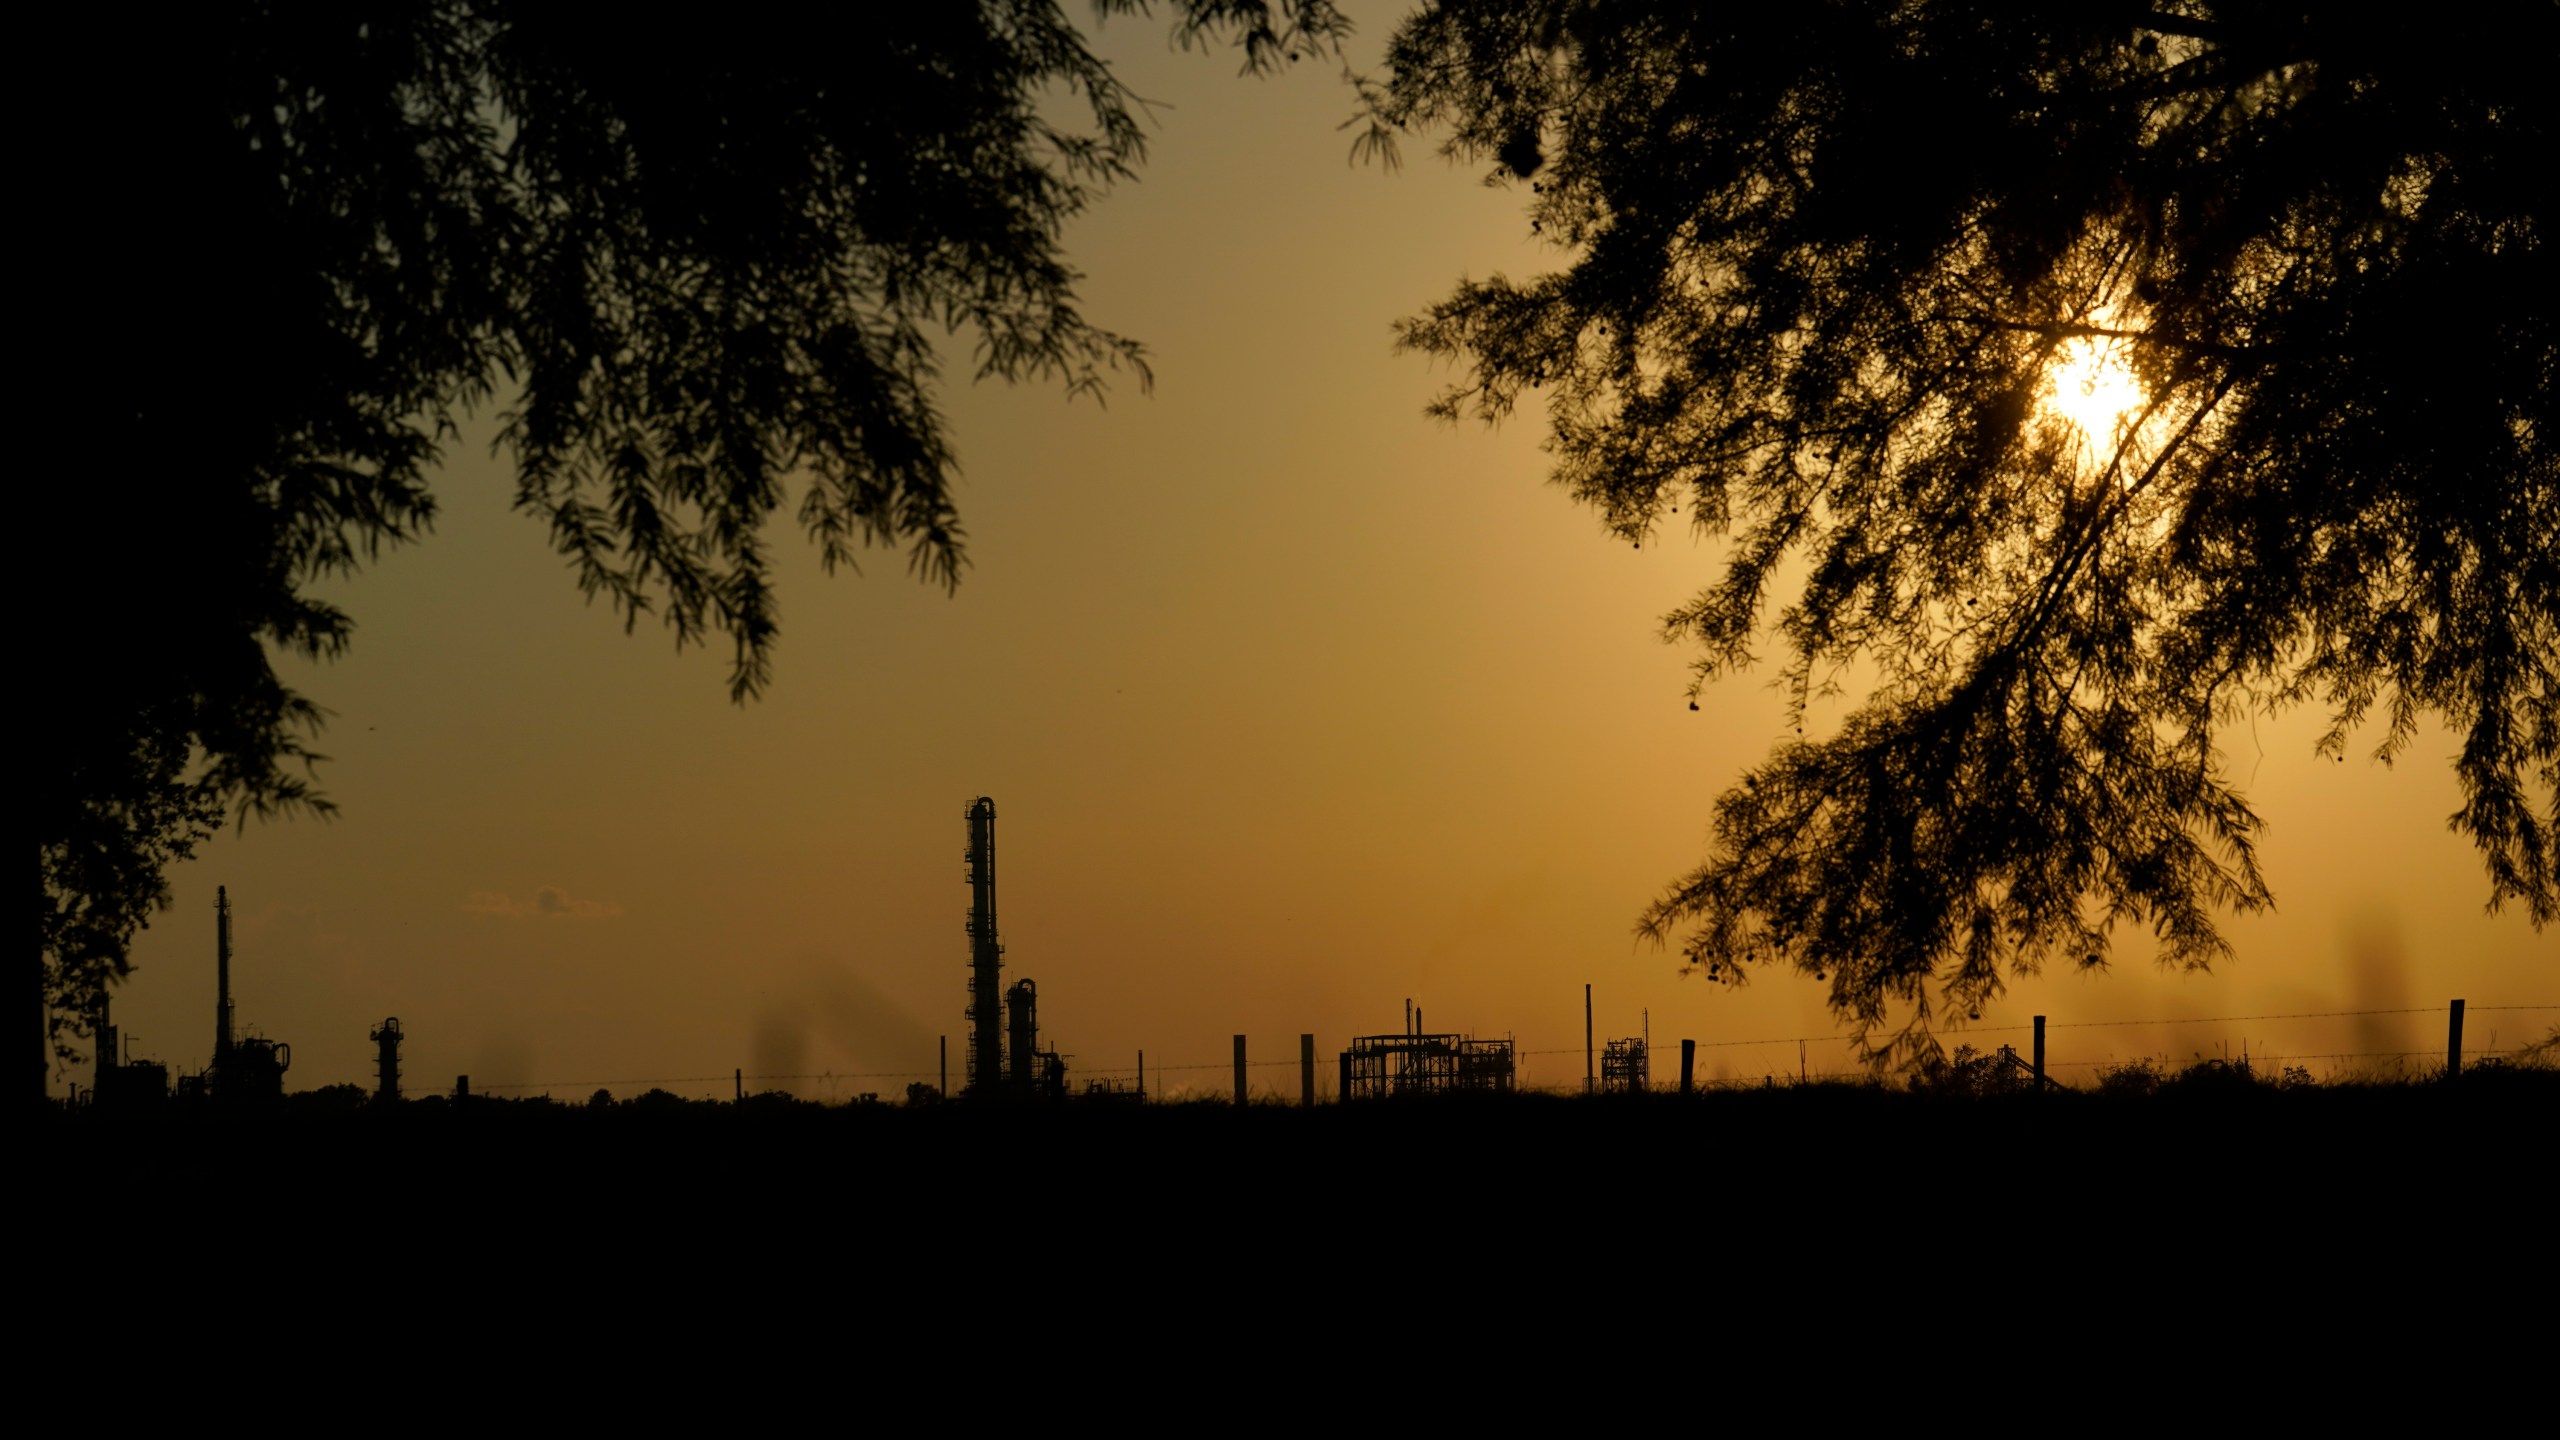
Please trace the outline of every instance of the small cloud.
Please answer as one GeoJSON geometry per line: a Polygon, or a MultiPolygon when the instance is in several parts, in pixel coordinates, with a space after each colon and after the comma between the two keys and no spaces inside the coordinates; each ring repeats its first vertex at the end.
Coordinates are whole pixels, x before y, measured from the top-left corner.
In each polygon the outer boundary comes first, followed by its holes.
{"type": "Polygon", "coordinates": [[[557,886],[544,886],[529,899],[518,900],[503,892],[475,891],[464,897],[462,908],[469,913],[521,918],[533,917],[548,918],[595,919],[615,917],[624,913],[619,905],[598,900],[573,898],[557,886]]]}

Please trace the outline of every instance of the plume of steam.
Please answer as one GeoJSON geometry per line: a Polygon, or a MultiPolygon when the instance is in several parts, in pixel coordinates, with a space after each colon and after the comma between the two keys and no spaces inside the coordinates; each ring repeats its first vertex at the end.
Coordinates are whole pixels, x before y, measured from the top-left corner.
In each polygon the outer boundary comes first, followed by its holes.
{"type": "Polygon", "coordinates": [[[512,1032],[502,1032],[482,1038],[474,1050],[472,1069],[467,1072],[482,1089],[523,1086],[536,1080],[534,1051],[523,1035],[512,1032]]]}
{"type": "MultiPolygon", "coordinates": [[[[2409,960],[2397,915],[2391,910],[2377,908],[2359,911],[2347,921],[2346,950],[2347,970],[2353,998],[2351,1008],[2361,1010],[2399,1010],[2409,1005],[2409,960]]],[[[2406,1016],[2358,1015],[2351,1021],[2354,1051],[2369,1053],[2408,1050],[2406,1016]]]]}
{"type": "MultiPolygon", "coordinates": [[[[836,964],[812,964],[785,984],[778,995],[759,1010],[752,1029],[751,1048],[756,1074],[767,1076],[804,1076],[820,1070],[848,1073],[913,1070],[922,1073],[935,1063],[935,1035],[870,982],[836,964]]],[[[808,1091],[812,1083],[768,1081],[768,1088],[808,1091]]],[[[889,1089],[885,1083],[860,1088],[889,1089]]]]}
{"type": "MultiPolygon", "coordinates": [[[[756,1018],[752,1033],[751,1062],[754,1074],[765,1077],[799,1076],[807,1074],[808,1030],[796,1012],[770,1004],[756,1018]]],[[[796,1091],[807,1087],[791,1080],[768,1079],[765,1083],[768,1088],[796,1091]]]]}

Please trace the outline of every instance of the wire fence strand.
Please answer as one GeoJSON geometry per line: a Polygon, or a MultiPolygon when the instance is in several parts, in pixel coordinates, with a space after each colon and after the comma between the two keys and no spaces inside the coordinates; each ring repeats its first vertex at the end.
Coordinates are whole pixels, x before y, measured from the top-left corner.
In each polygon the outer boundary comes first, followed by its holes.
{"type": "MultiPolygon", "coordinates": [[[[899,1080],[941,1080],[941,1069],[706,1076],[489,1083],[477,1087],[483,1092],[600,1089],[730,1083],[833,1082],[872,1079],[899,1080]]],[[[2446,1006],[2433,1006],[2094,1021],[2048,1021],[2046,1030],[2235,1024],[2273,1021],[2446,1014],[2446,1006]]],[[[2444,1056],[2444,1049],[2247,1054],[2242,1058],[2262,1063],[2308,1060],[2401,1059],[2444,1056]]],[[[1079,1068],[1073,1073],[1092,1079],[1234,1070],[1234,1060],[1212,1062],[1181,1062],[1143,1067],[1079,1068]]],[[[1844,1036],[1836,1034],[1695,1042],[1698,1050],[1843,1042],[1844,1036]]],[[[2465,1005],[2465,1015],[2499,1012],[2555,1012],[2560,1004],[2465,1005]]],[[[2140,1060],[2099,1059],[2048,1060],[2047,1069],[2125,1066],[2140,1060]]],[[[2021,1033],[2034,1029],[2029,1025],[1970,1026],[1950,1036],[2021,1033]]],[[[1592,1046],[1514,1050],[1519,1058],[1592,1053],[1592,1046]]],[[[1797,1072],[1800,1079],[1870,1078],[1874,1071],[1797,1072]]],[[[1246,1069],[1295,1068],[1303,1062],[1297,1058],[1245,1061],[1246,1069]]],[[[2522,1052],[2514,1049],[2465,1049],[2466,1058],[2501,1058],[2522,1052]]]]}

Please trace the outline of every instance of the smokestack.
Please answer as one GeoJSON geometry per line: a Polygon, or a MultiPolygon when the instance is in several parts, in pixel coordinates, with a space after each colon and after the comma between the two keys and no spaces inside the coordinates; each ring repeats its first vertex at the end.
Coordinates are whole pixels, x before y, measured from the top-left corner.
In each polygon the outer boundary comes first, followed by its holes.
{"type": "Polygon", "coordinates": [[[218,886],[217,893],[217,1024],[214,1055],[214,1068],[218,1077],[229,1059],[233,1044],[232,1005],[229,978],[231,955],[231,922],[226,887],[218,886]]]}
{"type": "Polygon", "coordinates": [[[968,875],[972,904],[967,930],[971,940],[970,1016],[971,1032],[967,1084],[969,1094],[992,1095],[1001,1082],[1003,1038],[999,1009],[1002,951],[997,929],[995,851],[995,807],[991,797],[980,796],[966,812],[969,832],[968,875]]]}

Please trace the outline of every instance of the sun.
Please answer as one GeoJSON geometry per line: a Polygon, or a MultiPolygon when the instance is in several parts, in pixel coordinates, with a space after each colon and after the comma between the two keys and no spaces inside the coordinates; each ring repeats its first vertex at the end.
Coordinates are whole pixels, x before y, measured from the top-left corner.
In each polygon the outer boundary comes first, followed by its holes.
{"type": "Polygon", "coordinates": [[[2121,427],[2142,402],[2143,391],[2126,358],[2124,340],[2084,337],[2065,342],[2049,371],[2049,390],[2045,400],[2051,410],[2077,427],[2094,459],[2102,463],[2118,441],[2121,427]]]}

